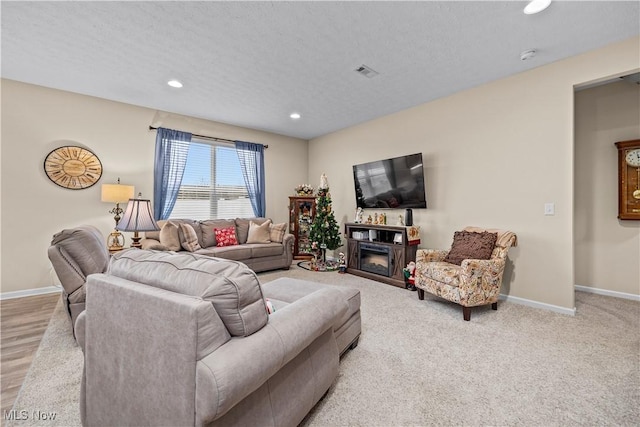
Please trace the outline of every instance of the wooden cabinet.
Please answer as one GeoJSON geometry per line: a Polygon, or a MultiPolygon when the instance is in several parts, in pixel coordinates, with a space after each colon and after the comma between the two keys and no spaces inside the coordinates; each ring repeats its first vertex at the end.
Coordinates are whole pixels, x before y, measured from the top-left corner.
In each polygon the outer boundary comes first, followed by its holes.
{"type": "Polygon", "coordinates": [[[347,272],[356,275],[400,287],[405,287],[403,268],[410,262],[416,260],[417,244],[410,245],[407,233],[407,227],[397,226],[377,225],[357,223],[347,223],[344,228],[347,239],[347,272]]]}
{"type": "Polygon", "coordinates": [[[316,200],[314,196],[290,196],[289,211],[289,232],[295,236],[293,257],[296,259],[307,259],[312,258],[311,250],[310,231],[311,225],[316,213],[316,200]]]}

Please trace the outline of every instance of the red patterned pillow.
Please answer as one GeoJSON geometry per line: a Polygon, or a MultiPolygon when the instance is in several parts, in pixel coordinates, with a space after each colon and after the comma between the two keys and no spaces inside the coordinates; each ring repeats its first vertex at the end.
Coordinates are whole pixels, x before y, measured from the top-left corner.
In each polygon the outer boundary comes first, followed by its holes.
{"type": "Polygon", "coordinates": [[[238,243],[235,232],[235,226],[220,229],[218,228],[214,228],[215,236],[217,244],[215,245],[218,247],[238,245],[238,243]]]}

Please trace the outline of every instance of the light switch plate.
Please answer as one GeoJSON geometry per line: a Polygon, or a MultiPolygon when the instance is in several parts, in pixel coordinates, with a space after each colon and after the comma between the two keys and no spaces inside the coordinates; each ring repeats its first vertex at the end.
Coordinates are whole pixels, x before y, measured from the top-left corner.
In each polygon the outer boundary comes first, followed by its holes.
{"type": "Polygon", "coordinates": [[[544,208],[544,215],[548,216],[555,215],[555,204],[553,203],[545,203],[544,208]]]}

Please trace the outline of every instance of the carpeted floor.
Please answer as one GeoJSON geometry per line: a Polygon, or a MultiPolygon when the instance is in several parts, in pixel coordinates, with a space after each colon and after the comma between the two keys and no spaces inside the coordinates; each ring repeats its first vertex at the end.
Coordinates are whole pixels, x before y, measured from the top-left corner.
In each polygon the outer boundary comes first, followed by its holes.
{"type": "MultiPolygon", "coordinates": [[[[506,302],[500,304],[497,312],[487,307],[472,310],[471,322],[463,322],[460,307],[427,295],[419,302],[416,293],[347,274],[311,272],[294,265],[291,270],[259,274],[262,283],[284,276],[359,288],[362,296],[362,334],[359,346],[342,357],[339,376],[325,397],[302,422],[303,426],[516,425],[521,426],[638,425],[640,419],[640,303],[580,292],[576,293],[577,316],[573,317],[506,302]]],[[[15,411],[56,411],[56,420],[9,421],[8,426],[44,425],[79,426],[78,397],[82,363],[81,353],[71,336],[69,322],[58,306],[14,406],[15,411]]]]}

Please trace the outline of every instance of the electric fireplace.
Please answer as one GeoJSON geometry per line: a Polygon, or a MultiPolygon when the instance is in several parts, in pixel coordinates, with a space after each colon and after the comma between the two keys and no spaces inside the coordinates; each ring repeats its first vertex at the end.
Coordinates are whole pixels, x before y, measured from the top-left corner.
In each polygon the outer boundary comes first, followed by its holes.
{"type": "Polygon", "coordinates": [[[391,268],[391,251],[389,246],[373,244],[364,243],[360,244],[359,259],[360,270],[387,277],[390,277],[392,269],[391,268]]]}

